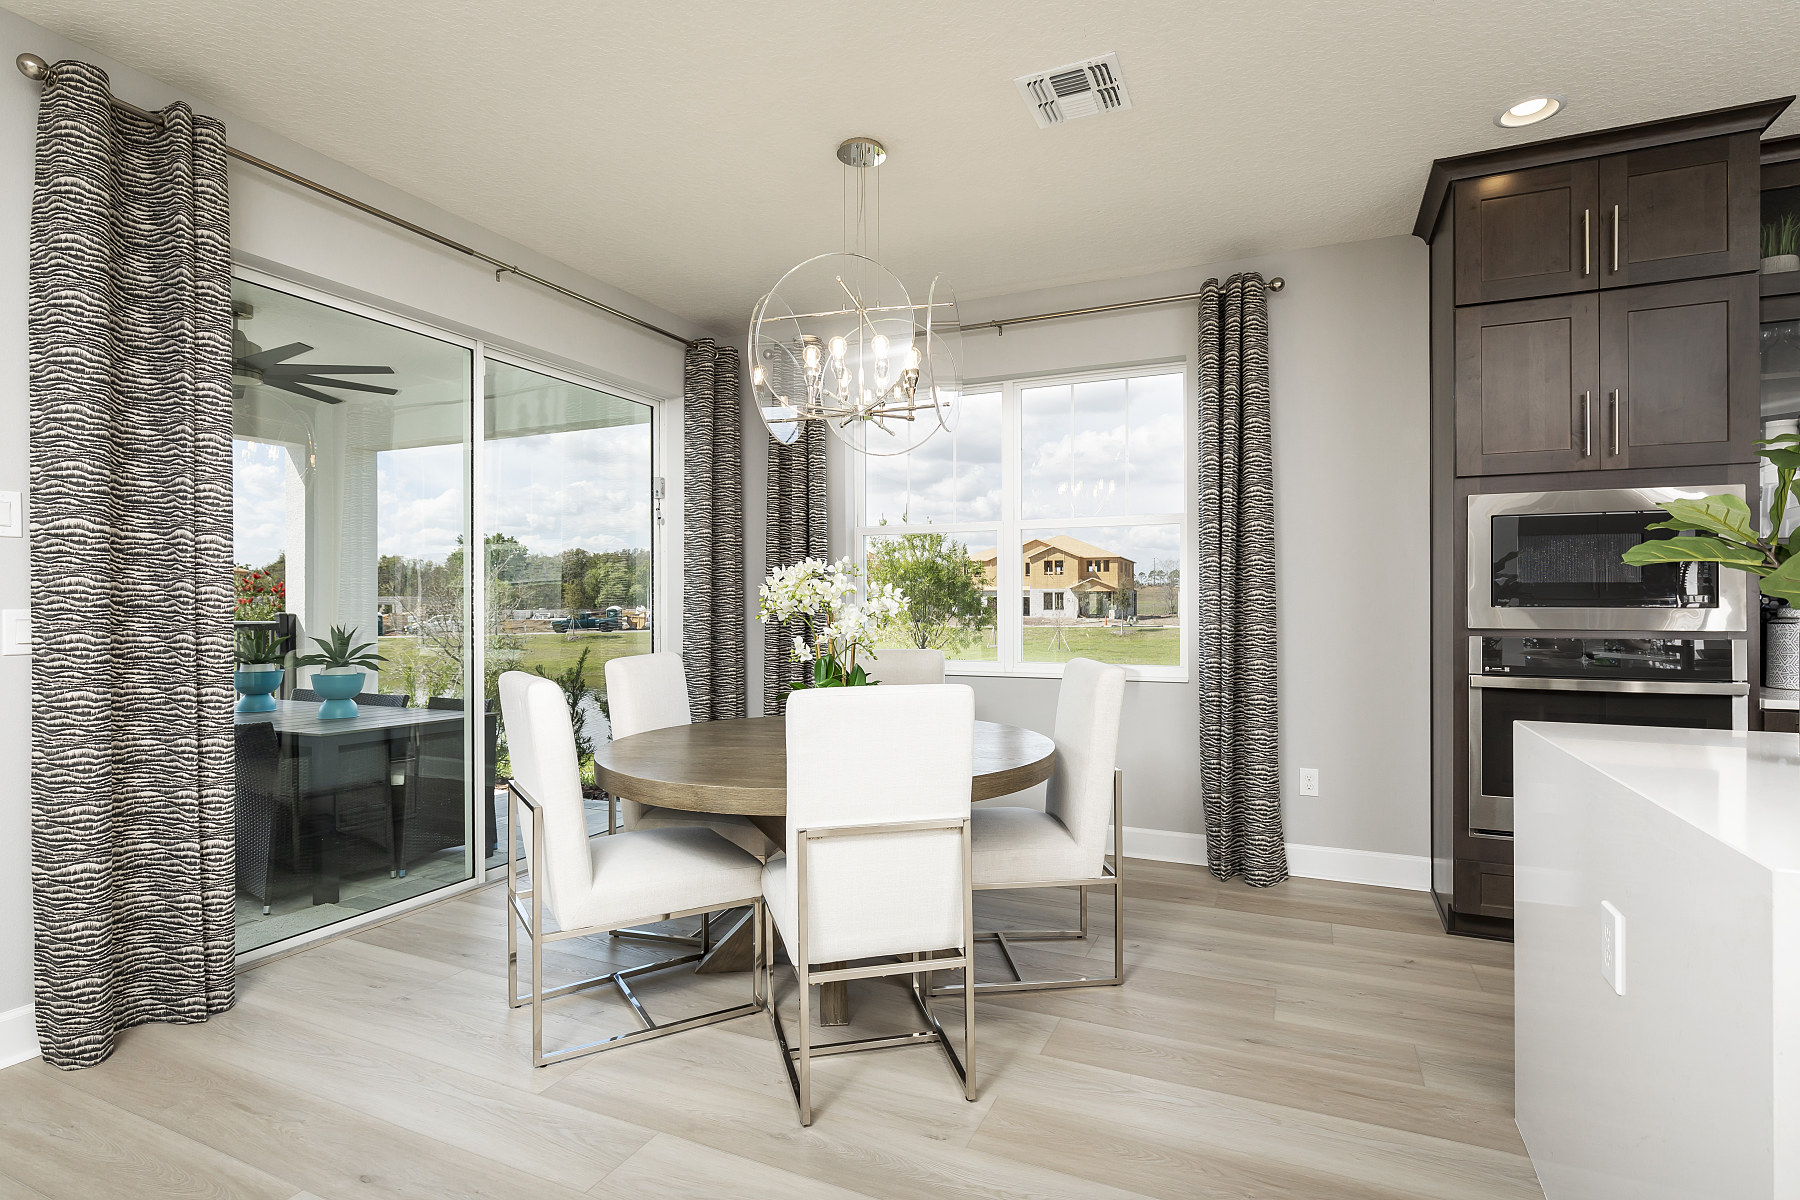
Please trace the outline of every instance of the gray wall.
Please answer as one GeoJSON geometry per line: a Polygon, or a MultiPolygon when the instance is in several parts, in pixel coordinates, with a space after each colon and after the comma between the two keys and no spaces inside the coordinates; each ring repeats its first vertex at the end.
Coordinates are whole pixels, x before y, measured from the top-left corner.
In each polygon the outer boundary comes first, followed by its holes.
{"type": "MultiPolygon", "coordinates": [[[[1289,842],[1412,856],[1428,854],[1427,536],[1428,334],[1426,251],[1415,239],[1402,237],[1299,251],[1185,271],[963,303],[966,322],[1197,290],[1206,277],[1250,269],[1285,277],[1289,286],[1269,302],[1278,550],[1283,790],[1289,842]],[[1321,770],[1321,796],[1298,797],[1293,773],[1302,766],[1321,770]]],[[[1185,304],[1014,327],[965,337],[966,376],[976,380],[1180,360],[1197,370],[1197,314],[1185,304]]],[[[1126,824],[1132,828],[1201,833],[1196,685],[1136,681],[1128,686],[1120,755],[1127,781],[1126,824]]],[[[1054,718],[1055,680],[970,677],[981,717],[1049,731],[1054,718]]]]}
{"type": "MultiPolygon", "coordinates": [[[[470,334],[659,398],[680,397],[682,347],[516,279],[501,281],[477,262],[235,163],[231,175],[234,255],[243,262],[470,334]]],[[[39,87],[8,68],[0,71],[0,315],[0,490],[27,490],[26,282],[28,220],[39,87]]],[[[30,1001],[29,773],[28,769],[29,659],[0,656],[0,1015],[30,1001]]],[[[198,103],[197,110],[226,120],[230,143],[685,335],[698,333],[683,321],[281,138],[198,103]]],[[[31,50],[50,60],[78,57],[109,69],[116,95],[148,108],[185,98],[167,86],[107,60],[0,9],[0,58],[31,50]]],[[[25,540],[0,539],[0,608],[26,606],[29,568],[25,540]]]]}

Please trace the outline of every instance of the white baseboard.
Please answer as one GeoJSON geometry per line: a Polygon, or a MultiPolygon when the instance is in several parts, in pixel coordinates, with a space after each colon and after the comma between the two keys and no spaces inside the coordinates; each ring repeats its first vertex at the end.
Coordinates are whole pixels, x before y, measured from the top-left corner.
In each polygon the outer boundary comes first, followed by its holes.
{"type": "Polygon", "coordinates": [[[1295,876],[1424,892],[1431,890],[1431,861],[1428,857],[1303,844],[1289,842],[1286,847],[1290,874],[1295,876]]]}
{"type": "Polygon", "coordinates": [[[0,1012],[0,1068],[7,1067],[37,1056],[39,1051],[35,1025],[34,1005],[29,1004],[4,1012],[0,1012]]]}
{"type": "MultiPolygon", "coordinates": [[[[1290,875],[1300,877],[1429,892],[1431,885],[1430,858],[1289,842],[1286,846],[1290,875]]],[[[1203,834],[1126,826],[1124,846],[1127,856],[1169,862],[1196,865],[1206,865],[1206,840],[1203,834]]]]}

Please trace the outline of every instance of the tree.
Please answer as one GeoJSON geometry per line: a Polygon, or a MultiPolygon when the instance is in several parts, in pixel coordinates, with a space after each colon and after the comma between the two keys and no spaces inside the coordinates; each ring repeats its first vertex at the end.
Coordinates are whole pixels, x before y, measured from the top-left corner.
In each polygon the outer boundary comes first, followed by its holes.
{"type": "Polygon", "coordinates": [[[940,533],[910,533],[877,540],[868,551],[866,576],[871,583],[892,584],[907,598],[903,609],[890,623],[894,631],[916,648],[949,649],[972,639],[994,622],[994,611],[986,604],[980,567],[969,555],[966,545],[940,533]]]}
{"type": "Polygon", "coordinates": [[[585,727],[584,703],[591,700],[606,714],[605,706],[597,690],[586,682],[586,668],[592,646],[584,646],[575,662],[554,676],[541,663],[533,668],[539,675],[556,683],[562,692],[571,717],[578,764],[585,764],[592,760],[594,752],[593,742],[585,727]]]}
{"type": "MultiPolygon", "coordinates": [[[[456,679],[464,679],[465,597],[462,572],[464,553],[460,538],[442,566],[419,572],[420,637],[423,644],[456,665],[456,679]]],[[[494,572],[487,579],[486,609],[482,619],[482,634],[487,639],[483,693],[490,701],[497,698],[497,676],[518,666],[525,645],[520,635],[503,631],[505,611],[514,606],[514,585],[494,572]]],[[[521,566],[526,552],[521,543],[505,534],[495,534],[488,537],[490,551],[498,542],[500,555],[489,554],[490,565],[496,561],[521,566]]]]}

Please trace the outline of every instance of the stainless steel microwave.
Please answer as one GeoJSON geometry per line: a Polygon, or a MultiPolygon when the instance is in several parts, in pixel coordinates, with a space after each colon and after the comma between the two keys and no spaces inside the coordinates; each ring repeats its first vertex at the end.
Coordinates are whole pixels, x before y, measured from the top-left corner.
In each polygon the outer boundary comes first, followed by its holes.
{"type": "Polygon", "coordinates": [[[1723,494],[1744,498],[1743,486],[1723,484],[1709,487],[1654,487],[1476,495],[1468,498],[1468,628],[1708,632],[1745,632],[1749,605],[1746,574],[1699,562],[1633,567],[1622,562],[1623,551],[1645,541],[1673,536],[1679,531],[1650,528],[1668,518],[1658,501],[1723,494]]]}

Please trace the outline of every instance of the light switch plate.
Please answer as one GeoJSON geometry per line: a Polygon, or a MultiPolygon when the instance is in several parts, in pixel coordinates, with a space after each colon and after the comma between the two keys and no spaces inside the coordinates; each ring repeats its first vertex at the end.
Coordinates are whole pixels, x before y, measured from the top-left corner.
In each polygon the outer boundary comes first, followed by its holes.
{"type": "Polygon", "coordinates": [[[1608,901],[1601,901],[1601,973],[1617,995],[1624,995],[1626,979],[1625,970],[1625,919],[1621,911],[1608,901]]]}
{"type": "Polygon", "coordinates": [[[25,609],[0,610],[0,655],[25,655],[30,653],[31,638],[29,610],[25,609]]]}
{"type": "Polygon", "coordinates": [[[14,491],[9,492],[0,492],[0,537],[23,537],[23,508],[22,493],[14,491]]]}

